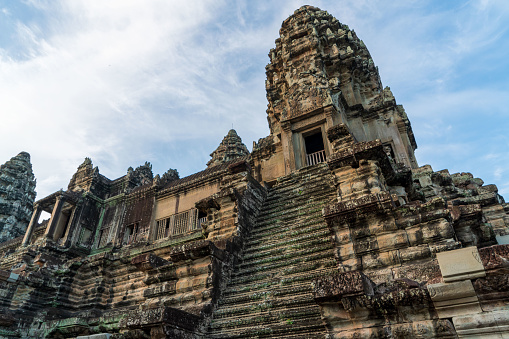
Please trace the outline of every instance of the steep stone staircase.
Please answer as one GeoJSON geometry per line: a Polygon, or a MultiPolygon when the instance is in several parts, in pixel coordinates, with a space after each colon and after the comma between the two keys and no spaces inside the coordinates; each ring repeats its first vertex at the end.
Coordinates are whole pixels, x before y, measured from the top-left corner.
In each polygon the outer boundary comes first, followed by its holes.
{"type": "Polygon", "coordinates": [[[256,224],[246,242],[241,263],[237,266],[213,316],[209,330],[209,338],[324,338],[326,332],[320,316],[320,312],[312,296],[311,282],[315,278],[333,271],[336,265],[332,249],[330,233],[321,214],[322,207],[334,198],[336,193],[332,181],[332,176],[325,163],[307,167],[279,179],[276,185],[271,188],[263,205],[256,224]]]}

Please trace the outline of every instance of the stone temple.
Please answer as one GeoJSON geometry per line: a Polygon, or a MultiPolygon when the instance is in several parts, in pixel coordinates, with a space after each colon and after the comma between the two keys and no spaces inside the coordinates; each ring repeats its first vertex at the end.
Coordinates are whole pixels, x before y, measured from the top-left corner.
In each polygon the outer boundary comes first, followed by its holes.
{"type": "Polygon", "coordinates": [[[495,187],[468,173],[435,172],[429,165],[419,167],[413,153],[417,146],[408,117],[387,86],[383,88],[376,66],[363,42],[348,27],[317,7],[303,6],[283,22],[266,70],[267,110],[270,135],[257,141],[250,153],[234,130],[229,131],[202,171],[180,179],[176,169],[154,177],[150,163],[128,169],[126,175],[113,180],[104,177],[88,158],[77,168],[66,189],[35,201],[30,221],[23,213],[32,208],[25,203],[33,200],[33,179],[27,154],[21,153],[9,169],[9,178],[25,175],[27,180],[17,186],[0,177],[1,204],[7,191],[24,188],[12,212],[23,232],[0,230],[12,238],[0,244],[0,338],[486,338],[508,338],[509,334],[509,208],[495,187]],[[51,212],[51,219],[38,223],[41,211],[51,212]]]}

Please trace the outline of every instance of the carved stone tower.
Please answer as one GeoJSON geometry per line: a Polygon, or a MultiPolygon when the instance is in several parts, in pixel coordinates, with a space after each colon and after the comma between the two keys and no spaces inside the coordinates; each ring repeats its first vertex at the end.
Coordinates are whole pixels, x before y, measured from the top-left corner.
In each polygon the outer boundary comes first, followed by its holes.
{"type": "Polygon", "coordinates": [[[396,162],[412,168],[418,167],[413,153],[417,147],[409,121],[402,106],[397,104],[388,86],[384,90],[378,72],[366,47],[353,31],[326,12],[311,6],[303,6],[283,22],[275,48],[269,52],[270,64],[266,66],[266,87],[268,103],[267,115],[271,134],[253,146],[253,163],[259,180],[271,181],[296,169],[324,161],[332,151],[326,136],[326,129],[343,122],[357,141],[369,141],[380,139],[396,162]]]}
{"type": "Polygon", "coordinates": [[[33,209],[33,204],[35,197],[35,187],[36,183],[30,161],[30,155],[26,152],[22,152],[12,158],[3,165],[0,166],[0,243],[17,237],[24,234],[31,217],[33,209]]]}

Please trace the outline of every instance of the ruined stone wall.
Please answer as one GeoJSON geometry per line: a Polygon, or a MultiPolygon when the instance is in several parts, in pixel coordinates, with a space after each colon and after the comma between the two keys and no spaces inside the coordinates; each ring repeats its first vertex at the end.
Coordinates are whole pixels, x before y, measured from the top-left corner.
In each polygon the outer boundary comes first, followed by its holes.
{"type": "MultiPolygon", "coordinates": [[[[245,160],[210,170],[211,176],[188,182],[186,192],[209,192],[202,187],[215,187],[220,172],[219,192],[206,199],[215,211],[207,216],[217,237],[201,229],[150,243],[145,236],[130,244],[122,244],[122,231],[117,235],[115,245],[104,247],[99,246],[101,232],[97,232],[91,255],[87,255],[91,245],[66,247],[45,237],[36,237],[26,248],[13,243],[11,251],[2,261],[2,274],[15,277],[4,283],[0,309],[3,315],[0,324],[0,332],[25,337],[74,337],[81,334],[106,332],[124,332],[134,336],[155,333],[184,333],[197,335],[204,333],[207,321],[242,247],[242,235],[249,231],[256,218],[257,212],[266,191],[250,176],[248,165],[245,160]],[[178,312],[185,319],[194,319],[192,327],[175,329],[178,319],[163,319],[168,312],[178,312]],[[146,310],[140,320],[133,309],[146,310]],[[152,319],[155,314],[162,318],[152,319]]],[[[87,193],[79,205],[79,212],[84,215],[77,218],[82,226],[87,223],[106,226],[102,230],[118,227],[119,229],[138,221],[141,234],[148,234],[148,229],[155,226],[152,217],[156,191],[165,187],[147,185],[105,201],[87,193]]],[[[181,189],[177,182],[165,189],[181,189]]],[[[202,201],[196,206],[206,210],[202,201]]],[[[196,198],[192,193],[187,197],[196,198]]]]}
{"type": "Polygon", "coordinates": [[[429,165],[412,169],[397,166],[380,142],[356,142],[349,134],[345,125],[338,125],[328,131],[335,151],[327,162],[337,178],[338,201],[324,208],[323,214],[331,231],[339,273],[314,281],[315,299],[320,306],[330,334],[333,338],[354,337],[452,337],[474,333],[481,336],[496,332],[505,333],[509,315],[506,311],[508,286],[501,282],[507,280],[507,274],[490,268],[488,256],[501,262],[507,259],[506,245],[497,245],[498,241],[503,241],[509,227],[506,205],[494,185],[483,186],[483,181],[467,173],[450,174],[446,170],[435,173],[429,165]],[[495,326],[491,320],[496,318],[500,320],[495,326]]]}
{"type": "Polygon", "coordinates": [[[383,90],[377,70],[366,48],[353,31],[322,10],[305,5],[284,21],[267,69],[267,111],[271,135],[258,141],[251,156],[232,129],[214,153],[207,169],[179,180],[175,170],[154,178],[150,163],[128,170],[126,175],[113,181],[101,176],[88,158],[78,169],[65,192],[57,192],[38,201],[39,205],[54,212],[51,220],[41,225],[33,223],[32,236],[23,241],[21,236],[0,245],[0,335],[9,338],[67,338],[100,333],[113,334],[113,338],[225,338],[224,330],[237,337],[283,338],[292,337],[370,338],[503,337],[509,333],[509,273],[509,208],[495,187],[468,173],[435,172],[429,165],[418,167],[413,154],[416,145],[408,119],[388,88],[383,90]],[[326,132],[325,163],[303,168],[303,136],[314,131],[326,132]],[[155,237],[157,221],[189,210],[203,219],[179,233],[155,237]],[[136,225],[136,238],[126,241],[126,229],[136,225]],[[87,228],[92,237],[80,242],[87,228]],[[60,212],[69,217],[57,223],[60,212]],[[259,183],[264,181],[276,186],[267,188],[259,183]],[[60,230],[57,235],[51,234],[50,226],[60,230]]]}

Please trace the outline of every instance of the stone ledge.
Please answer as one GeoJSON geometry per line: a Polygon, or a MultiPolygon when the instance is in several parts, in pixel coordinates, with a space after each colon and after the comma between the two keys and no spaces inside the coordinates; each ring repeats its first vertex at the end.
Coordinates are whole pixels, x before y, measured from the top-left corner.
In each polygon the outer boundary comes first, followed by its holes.
{"type": "Polygon", "coordinates": [[[152,253],[146,253],[136,257],[131,260],[131,263],[137,267],[140,271],[145,271],[165,265],[169,263],[168,261],[164,259],[159,257],[152,253]]]}
{"type": "Polygon", "coordinates": [[[330,219],[335,217],[339,217],[342,219],[346,219],[355,218],[365,213],[381,210],[392,210],[395,206],[393,196],[385,191],[377,194],[370,194],[357,199],[344,202],[340,202],[328,205],[323,208],[322,213],[325,219],[330,219]]]}
{"type": "Polygon", "coordinates": [[[499,311],[497,312],[485,312],[477,314],[454,317],[452,319],[454,326],[459,337],[486,338],[506,338],[509,331],[509,311],[499,311]]]}
{"type": "Polygon", "coordinates": [[[437,257],[444,282],[451,282],[482,277],[486,276],[486,275],[482,261],[476,246],[449,251],[437,253],[437,257]]]}
{"type": "Polygon", "coordinates": [[[373,289],[374,285],[370,279],[360,271],[352,271],[329,276],[313,280],[313,296],[317,302],[335,300],[340,300],[343,296],[364,295],[373,295],[374,291],[373,289]]]}
{"type": "Polygon", "coordinates": [[[184,329],[192,331],[196,328],[200,320],[199,317],[190,313],[169,307],[164,307],[162,308],[144,310],[138,310],[130,311],[126,318],[122,319],[119,323],[120,328],[145,328],[163,324],[178,328],[184,329]]]}
{"type": "Polygon", "coordinates": [[[439,317],[442,318],[449,318],[455,316],[478,313],[482,312],[476,293],[470,280],[464,280],[464,281],[449,283],[440,283],[426,286],[439,317]]]}

